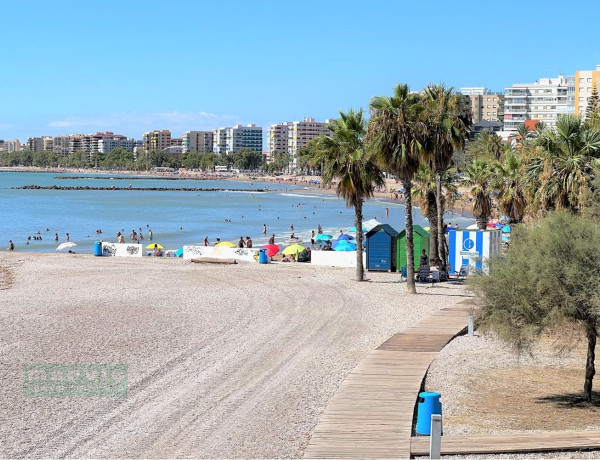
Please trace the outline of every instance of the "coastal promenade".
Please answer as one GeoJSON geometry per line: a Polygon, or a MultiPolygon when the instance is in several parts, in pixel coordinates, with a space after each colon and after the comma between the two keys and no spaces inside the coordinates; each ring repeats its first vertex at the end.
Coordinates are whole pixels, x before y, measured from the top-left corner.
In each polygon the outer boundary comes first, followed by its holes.
{"type": "Polygon", "coordinates": [[[394,335],[362,360],[345,380],[336,394],[329,403],[314,431],[304,455],[304,459],[355,459],[410,458],[413,417],[418,394],[429,365],[448,341],[467,327],[467,306],[464,301],[459,305],[442,309],[401,333],[394,335]]]}

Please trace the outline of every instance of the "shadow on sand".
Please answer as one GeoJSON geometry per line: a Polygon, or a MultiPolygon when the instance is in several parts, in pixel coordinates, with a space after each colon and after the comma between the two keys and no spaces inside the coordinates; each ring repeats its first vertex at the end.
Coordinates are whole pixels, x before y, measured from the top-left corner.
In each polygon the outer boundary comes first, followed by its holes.
{"type": "Polygon", "coordinates": [[[592,391],[592,401],[587,403],[582,392],[574,393],[550,395],[542,398],[537,398],[538,403],[552,403],[561,408],[574,408],[581,407],[579,408],[600,407],[600,392],[596,391],[592,391]]]}

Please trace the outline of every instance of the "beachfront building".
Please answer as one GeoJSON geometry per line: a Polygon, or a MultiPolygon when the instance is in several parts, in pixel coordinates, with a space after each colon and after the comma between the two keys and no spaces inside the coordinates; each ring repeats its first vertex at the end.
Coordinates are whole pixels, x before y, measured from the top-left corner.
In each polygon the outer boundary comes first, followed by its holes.
{"type": "Polygon", "coordinates": [[[171,146],[171,132],[168,130],[155,130],[150,132],[144,133],[143,138],[143,147],[145,152],[148,152],[158,150],[165,150],[171,146]]]}
{"type": "Polygon", "coordinates": [[[542,121],[547,127],[554,127],[559,115],[569,113],[568,104],[568,82],[564,75],[560,75],[556,78],[542,78],[533,83],[515,84],[511,87],[505,89],[504,126],[504,131],[516,132],[518,126],[528,120],[535,120],[542,121]]]}
{"type": "Polygon", "coordinates": [[[57,136],[52,139],[52,151],[57,154],[64,156],[68,156],[69,152],[70,136],[66,135],[67,136],[57,136]]]}
{"type": "Polygon", "coordinates": [[[92,137],[91,152],[107,153],[117,148],[121,148],[131,152],[133,152],[135,141],[133,138],[128,138],[122,135],[115,135],[112,133],[108,132],[107,135],[100,135],[104,133],[98,133],[92,137]]]}
{"type": "Polygon", "coordinates": [[[13,139],[15,140],[8,140],[4,141],[4,150],[6,153],[10,153],[15,152],[21,150],[21,144],[19,140],[17,139],[13,139]]]}
{"type": "Polygon", "coordinates": [[[271,155],[275,152],[288,152],[288,136],[293,122],[284,122],[282,123],[270,125],[267,136],[267,150],[271,155]]]}
{"type": "Polygon", "coordinates": [[[225,127],[217,129],[213,131],[213,152],[217,154],[225,154],[236,153],[241,149],[248,148],[256,152],[262,152],[263,140],[262,127],[258,127],[254,124],[249,124],[245,126],[241,125],[236,125],[232,127],[225,127]]]}
{"type": "Polygon", "coordinates": [[[569,77],[572,81],[574,113],[580,116],[584,119],[586,118],[586,111],[591,94],[594,87],[600,92],[600,65],[596,65],[596,70],[576,71],[575,77],[569,77]]]}
{"type": "Polygon", "coordinates": [[[44,145],[43,138],[41,137],[31,137],[27,139],[27,149],[31,151],[32,152],[37,152],[43,150],[44,145]]]}
{"type": "Polygon", "coordinates": [[[284,122],[270,126],[267,138],[268,149],[271,154],[277,151],[282,152],[287,152],[292,157],[292,165],[296,167],[296,161],[295,157],[298,149],[304,147],[312,140],[322,135],[330,136],[331,132],[328,127],[330,122],[329,118],[324,122],[317,121],[313,118],[304,118],[303,121],[284,122]]]}
{"type": "Polygon", "coordinates": [[[213,131],[188,131],[182,135],[183,152],[208,153],[213,151],[213,131]]]}
{"type": "Polygon", "coordinates": [[[472,123],[475,124],[483,120],[494,122],[502,122],[504,105],[504,95],[499,93],[494,93],[485,87],[465,87],[460,89],[460,92],[466,97],[470,105],[472,116],[472,123]]]}

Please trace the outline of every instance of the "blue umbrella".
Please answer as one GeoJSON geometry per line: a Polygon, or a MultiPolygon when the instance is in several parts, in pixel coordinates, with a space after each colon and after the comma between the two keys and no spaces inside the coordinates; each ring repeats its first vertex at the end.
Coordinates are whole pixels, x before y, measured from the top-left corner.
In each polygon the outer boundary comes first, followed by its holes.
{"type": "Polygon", "coordinates": [[[346,240],[336,240],[332,242],[332,247],[335,248],[339,246],[349,246],[353,248],[356,248],[356,244],[348,241],[346,240]]]}
{"type": "Polygon", "coordinates": [[[334,249],[336,251],[355,251],[356,249],[356,245],[349,243],[344,244],[340,242],[340,243],[337,244],[334,249]]]}
{"type": "Polygon", "coordinates": [[[324,234],[318,234],[317,236],[316,234],[315,240],[329,240],[333,239],[333,237],[332,235],[324,234]]]}
{"type": "Polygon", "coordinates": [[[355,238],[347,234],[340,234],[337,239],[339,241],[344,240],[349,241],[354,239],[355,238]]]}
{"type": "MultiPolygon", "coordinates": [[[[354,233],[356,233],[356,227],[353,227],[349,229],[349,232],[354,233]]],[[[363,232],[367,232],[368,230],[365,228],[362,229],[363,232]]]]}
{"type": "Polygon", "coordinates": [[[509,225],[506,225],[502,227],[502,232],[505,233],[510,233],[511,231],[511,229],[509,225]]]}
{"type": "Polygon", "coordinates": [[[503,234],[501,238],[502,242],[510,242],[510,238],[509,236],[505,236],[503,234]]]}
{"type": "Polygon", "coordinates": [[[179,248],[175,253],[175,256],[178,257],[182,257],[183,255],[183,247],[179,248]]]}

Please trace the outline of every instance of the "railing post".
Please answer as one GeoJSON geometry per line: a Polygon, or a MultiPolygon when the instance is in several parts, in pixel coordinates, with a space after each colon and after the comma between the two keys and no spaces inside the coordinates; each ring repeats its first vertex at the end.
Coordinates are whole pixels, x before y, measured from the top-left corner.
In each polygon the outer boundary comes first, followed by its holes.
{"type": "Polygon", "coordinates": [[[431,417],[430,445],[430,459],[441,459],[441,444],[442,422],[442,416],[439,414],[432,414],[431,417]]]}

